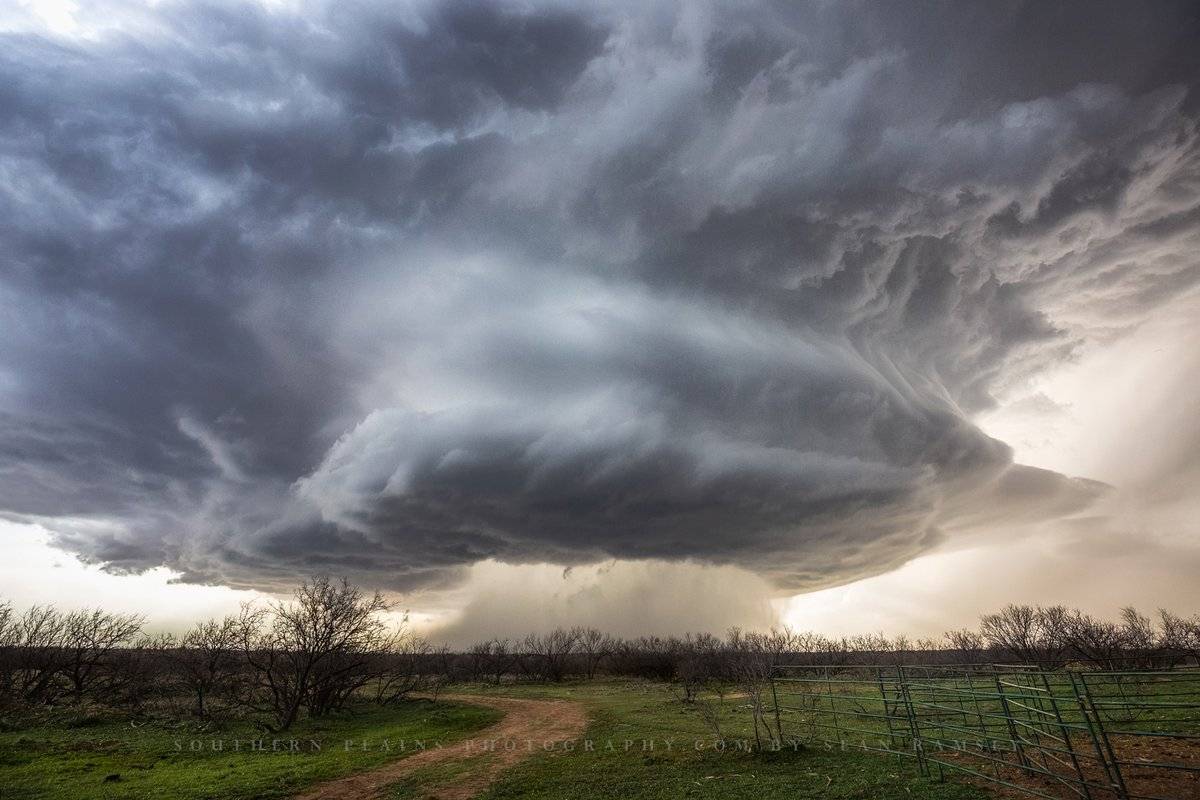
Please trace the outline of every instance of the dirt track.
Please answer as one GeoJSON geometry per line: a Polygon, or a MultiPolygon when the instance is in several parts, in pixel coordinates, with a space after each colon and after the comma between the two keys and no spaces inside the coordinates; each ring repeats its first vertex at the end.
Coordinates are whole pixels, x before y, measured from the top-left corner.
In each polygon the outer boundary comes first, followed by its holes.
{"type": "Polygon", "coordinates": [[[425,767],[449,761],[471,760],[471,766],[466,772],[437,787],[429,796],[444,800],[469,800],[495,780],[501,772],[522,760],[542,751],[543,743],[574,739],[584,731],[587,720],[583,706],[569,701],[553,700],[536,700],[468,695],[450,695],[442,698],[499,709],[506,715],[500,722],[476,733],[467,740],[439,749],[429,749],[370,771],[323,783],[296,796],[295,800],[366,800],[379,796],[386,787],[425,767]],[[495,742],[494,749],[488,749],[486,744],[495,742]]]}

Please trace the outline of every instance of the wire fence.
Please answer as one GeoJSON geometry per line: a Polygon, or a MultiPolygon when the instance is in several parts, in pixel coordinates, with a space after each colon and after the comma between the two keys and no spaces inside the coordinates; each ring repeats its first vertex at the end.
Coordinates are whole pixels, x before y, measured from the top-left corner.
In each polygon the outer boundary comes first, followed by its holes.
{"type": "Polygon", "coordinates": [[[892,755],[925,776],[941,779],[957,773],[975,782],[1004,787],[1019,794],[1051,800],[1179,800],[1200,799],[1200,668],[1153,671],[1081,671],[1022,665],[975,665],[967,666],[784,666],[776,668],[772,683],[775,722],[782,736],[841,749],[860,749],[892,755]]]}

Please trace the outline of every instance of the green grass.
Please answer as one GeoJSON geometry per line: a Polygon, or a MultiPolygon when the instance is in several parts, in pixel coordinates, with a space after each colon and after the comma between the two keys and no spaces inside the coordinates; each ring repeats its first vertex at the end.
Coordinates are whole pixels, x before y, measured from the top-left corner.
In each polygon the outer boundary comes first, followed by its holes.
{"type": "MultiPolygon", "coordinates": [[[[896,758],[858,751],[832,752],[816,747],[770,752],[751,752],[729,745],[725,753],[713,751],[713,735],[694,711],[686,708],[662,685],[638,682],[608,681],[547,686],[518,686],[499,689],[469,688],[459,691],[574,700],[586,706],[591,720],[585,736],[595,748],[589,751],[578,745],[570,752],[541,753],[509,770],[481,796],[486,800],[559,800],[564,797],[585,796],[592,800],[658,800],[668,798],[743,798],[761,800],[808,798],[888,800],[894,798],[937,800],[977,800],[989,795],[961,783],[938,783],[918,778],[910,766],[900,767],[896,758]],[[654,741],[653,750],[644,749],[643,741],[654,741]]],[[[415,773],[393,789],[393,800],[415,800],[436,795],[437,785],[453,777],[456,766],[440,765],[415,773]]],[[[729,699],[722,713],[723,734],[729,739],[752,740],[749,713],[734,699],[729,699]]]]}
{"type": "Polygon", "coordinates": [[[52,715],[31,724],[5,720],[5,732],[0,733],[0,797],[27,800],[58,800],[138,798],[172,800],[244,800],[286,797],[313,783],[373,768],[412,753],[415,740],[447,743],[459,740],[499,719],[500,713],[471,705],[415,701],[392,708],[361,706],[349,712],[318,720],[301,721],[273,748],[272,739],[245,722],[215,728],[193,722],[170,724],[149,722],[143,725],[112,717],[52,715]],[[262,750],[250,749],[252,740],[262,740],[262,750]],[[222,741],[223,750],[213,750],[212,742],[222,741]],[[297,752],[289,751],[295,739],[297,752]]]}
{"type": "MultiPolygon", "coordinates": [[[[34,724],[0,726],[0,799],[61,800],[80,798],[263,799],[285,797],[319,781],[367,770],[404,755],[398,743],[420,739],[447,744],[465,738],[499,718],[499,712],[462,704],[416,701],[392,710],[363,705],[353,713],[300,724],[287,738],[297,740],[301,752],[279,752],[246,750],[245,742],[261,736],[246,722],[211,730],[195,722],[134,726],[127,720],[57,712],[34,724]],[[215,739],[225,742],[224,751],[213,751],[208,743],[215,739]],[[242,750],[230,750],[233,740],[242,741],[242,750]],[[312,739],[322,743],[316,752],[307,744],[312,739]]],[[[555,684],[455,688],[455,692],[568,700],[582,703],[591,718],[584,740],[569,751],[539,752],[502,775],[482,796],[482,800],[550,800],[585,795],[591,800],[656,800],[667,798],[864,799],[982,800],[990,793],[951,776],[944,784],[917,776],[913,761],[854,749],[831,749],[818,743],[777,752],[751,752],[730,743],[724,753],[714,750],[712,732],[694,709],[682,705],[666,685],[620,680],[555,684]]],[[[863,738],[886,738],[887,726],[878,716],[877,685],[833,685],[836,700],[829,701],[825,685],[779,684],[781,700],[797,709],[784,714],[784,735],[805,738],[833,702],[839,711],[839,725],[859,729],[863,738]]],[[[1160,703],[1121,726],[1159,728],[1182,722],[1169,701],[1188,700],[1198,688],[1194,682],[1152,679],[1132,688],[1130,682],[1097,687],[1098,699],[1115,704],[1120,697],[1160,703]]],[[[474,768],[470,762],[448,760],[420,769],[392,788],[393,800],[422,800],[474,768]]],[[[728,741],[752,741],[751,718],[743,700],[727,696],[720,710],[721,726],[728,741]]],[[[951,704],[940,716],[955,726],[975,705],[960,709],[951,683],[939,683],[915,696],[917,703],[951,704]]],[[[1067,724],[1077,723],[1064,688],[1054,685],[1067,724]]],[[[985,698],[980,707],[988,714],[999,707],[985,698]]]]}
{"type": "MultiPolygon", "coordinates": [[[[921,722],[921,735],[926,741],[987,738],[1006,741],[1010,735],[1005,717],[1013,717],[1025,732],[1031,724],[1060,735],[1059,720],[1074,735],[1087,736],[1089,728],[1077,696],[1083,684],[1072,684],[1064,672],[1048,675],[1044,683],[1037,674],[1015,673],[953,678],[911,677],[910,701],[921,722]],[[1000,701],[998,679],[1008,705],[1000,701]]],[[[1111,735],[1133,732],[1194,733],[1200,702],[1200,684],[1190,672],[1169,675],[1093,673],[1086,681],[1103,727],[1111,735]]],[[[819,672],[801,673],[802,679],[780,679],[776,685],[777,697],[793,727],[826,737],[837,738],[838,731],[830,727],[836,722],[851,737],[889,738],[878,680],[846,670],[826,682],[819,672]]],[[[887,683],[894,730],[903,730],[908,725],[895,687],[887,683]]]]}

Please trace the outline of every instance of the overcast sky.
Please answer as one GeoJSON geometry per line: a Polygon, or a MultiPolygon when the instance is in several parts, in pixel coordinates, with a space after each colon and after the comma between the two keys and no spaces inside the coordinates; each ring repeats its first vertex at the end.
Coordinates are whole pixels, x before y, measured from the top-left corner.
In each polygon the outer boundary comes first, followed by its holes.
{"type": "Polygon", "coordinates": [[[1200,611],[1200,15],[1193,2],[715,3],[629,2],[15,3],[0,13],[0,510],[6,547],[21,563],[1,570],[1,593],[19,600],[126,604],[179,620],[328,571],[392,592],[454,638],[576,620],[625,630],[792,622],[806,627],[936,632],[1007,601],[1066,602],[1108,613],[1126,601],[1200,611]]]}

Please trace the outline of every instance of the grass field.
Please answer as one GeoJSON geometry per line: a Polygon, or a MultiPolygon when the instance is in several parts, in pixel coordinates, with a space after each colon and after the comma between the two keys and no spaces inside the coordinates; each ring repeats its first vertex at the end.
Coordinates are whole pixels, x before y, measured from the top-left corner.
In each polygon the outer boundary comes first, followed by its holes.
{"type": "Polygon", "coordinates": [[[286,797],[312,783],[368,769],[411,752],[416,740],[451,742],[465,737],[495,721],[500,715],[492,710],[469,705],[416,701],[391,708],[363,706],[336,717],[302,722],[277,742],[247,723],[214,726],[201,723],[136,723],[99,714],[48,713],[35,719],[7,720],[0,736],[0,798],[27,800],[132,799],[179,800],[244,800],[286,797]]]}
{"type": "MultiPolygon", "coordinates": [[[[267,737],[256,751],[249,743],[263,736],[247,723],[214,727],[195,722],[139,724],[111,717],[56,713],[25,720],[7,719],[0,735],[0,797],[24,800],[74,800],[78,798],[159,798],[244,800],[286,797],[313,783],[369,769],[404,755],[399,742],[439,741],[445,744],[464,739],[495,721],[499,713],[461,703],[416,701],[393,708],[359,707],[352,713],[300,724],[273,748],[267,737]]],[[[568,798],[585,789],[588,798],[633,800],[686,797],[741,798],[927,798],[931,800],[966,800],[988,796],[963,784],[929,782],[897,768],[896,759],[858,752],[831,752],[819,747],[761,753],[744,751],[731,742],[724,753],[714,749],[712,733],[694,711],[684,708],[665,685],[624,681],[599,681],[586,683],[457,688],[458,692],[576,701],[587,709],[590,721],[584,740],[571,751],[538,752],[506,773],[482,794],[482,798],[568,798]]],[[[438,787],[472,768],[468,762],[450,761],[418,771],[392,788],[393,800],[435,797],[438,787]]],[[[729,699],[722,711],[724,733],[732,740],[750,736],[749,716],[729,699]]]]}
{"type": "MultiPolygon", "coordinates": [[[[962,783],[941,784],[917,778],[910,769],[899,770],[896,759],[857,751],[837,752],[821,748],[785,749],[778,752],[748,752],[730,744],[724,753],[713,750],[713,734],[693,710],[685,709],[664,684],[614,681],[542,686],[510,686],[497,690],[477,688],[462,691],[493,692],[536,698],[571,699],[586,706],[591,720],[586,736],[594,748],[539,754],[509,771],[481,796],[486,800],[509,798],[554,799],[583,796],[597,800],[664,800],[668,798],[754,798],[760,800],[807,798],[879,798],[927,798],[931,800],[967,800],[989,796],[962,783]],[[654,743],[653,749],[644,749],[646,740],[654,743]]],[[[438,784],[452,777],[456,767],[448,765],[417,773],[394,788],[393,800],[419,800],[436,796],[438,784]]],[[[749,715],[731,698],[722,712],[723,733],[731,739],[752,739],[749,715]]]]}
{"type": "Polygon", "coordinates": [[[804,737],[854,743],[913,753],[914,734],[920,738],[927,774],[950,774],[962,779],[969,773],[989,784],[1008,783],[1051,796],[1107,798],[1121,796],[1159,798],[1200,797],[1200,674],[1193,670],[1161,672],[1040,672],[1009,668],[969,670],[906,667],[903,695],[899,690],[894,669],[797,670],[792,677],[777,680],[775,688],[782,710],[783,729],[804,737]]]}
{"type": "MultiPolygon", "coordinates": [[[[232,800],[287,797],[317,782],[365,771],[412,753],[418,739],[430,746],[464,740],[498,720],[500,712],[459,702],[417,700],[389,709],[361,705],[351,712],[301,724],[276,743],[245,722],[214,726],[194,721],[133,723],[109,716],[54,712],[34,718],[6,719],[0,734],[0,799],[63,800],[78,798],[228,798],[232,800]]],[[[752,718],[744,699],[728,695],[719,706],[719,720],[727,744],[715,748],[713,732],[695,708],[683,705],[667,685],[626,679],[589,682],[454,687],[456,694],[574,701],[586,709],[589,721],[582,741],[545,750],[538,741],[523,743],[532,754],[505,772],[479,796],[485,800],[524,798],[547,800],[579,796],[584,790],[589,800],[663,800],[667,798],[773,798],[976,800],[992,796],[987,789],[951,776],[944,782],[918,777],[911,760],[815,743],[765,752],[753,750],[752,718]]],[[[417,768],[390,788],[390,800],[426,800],[476,768],[470,761],[450,759],[417,768]]],[[[834,687],[838,708],[862,709],[852,724],[882,735],[887,729],[871,712],[869,687],[850,684],[834,687]]],[[[807,714],[792,711],[784,717],[784,736],[804,738],[807,714]]],[[[1152,708],[1134,724],[1158,727],[1178,712],[1169,708],[1152,708]]],[[[1175,683],[1167,697],[1193,690],[1192,685],[1175,683]]],[[[806,697],[784,697],[785,701],[804,705],[806,697]]]]}

